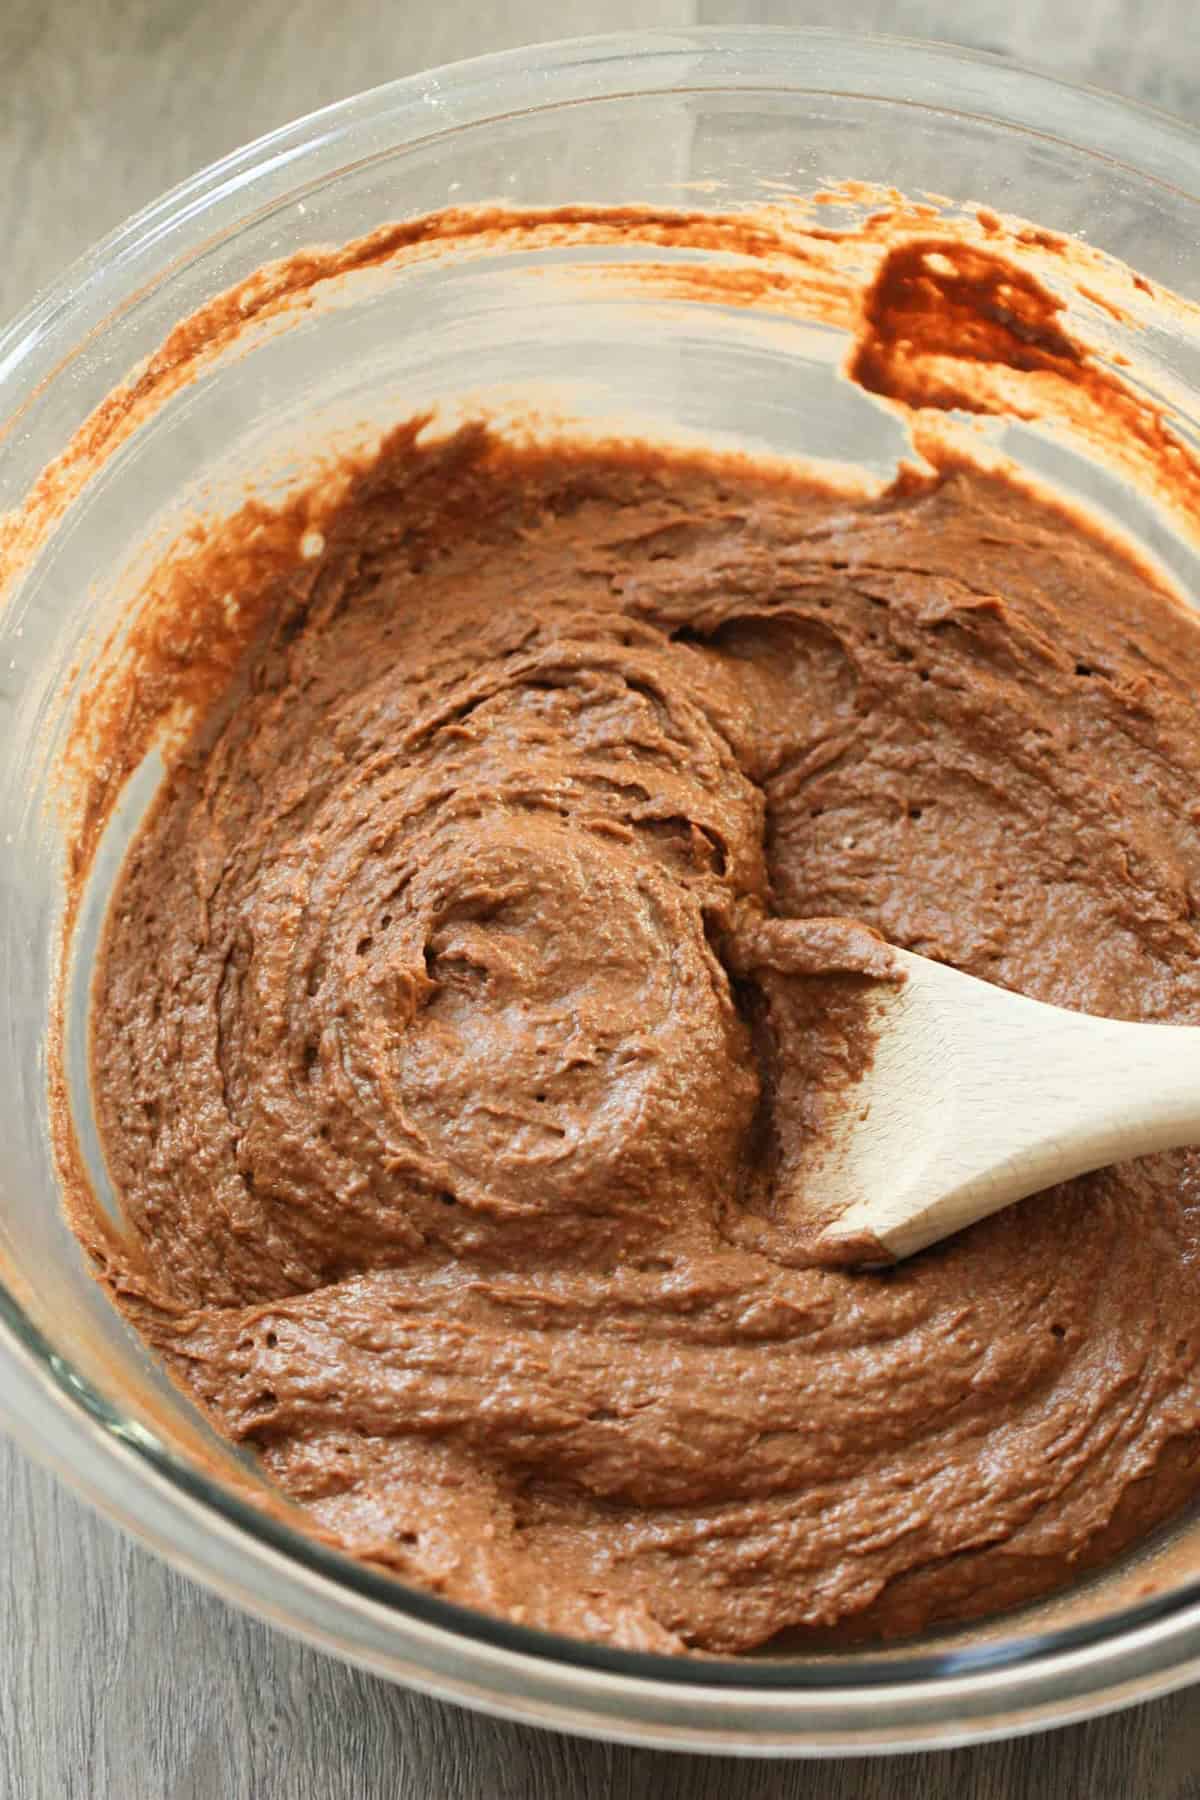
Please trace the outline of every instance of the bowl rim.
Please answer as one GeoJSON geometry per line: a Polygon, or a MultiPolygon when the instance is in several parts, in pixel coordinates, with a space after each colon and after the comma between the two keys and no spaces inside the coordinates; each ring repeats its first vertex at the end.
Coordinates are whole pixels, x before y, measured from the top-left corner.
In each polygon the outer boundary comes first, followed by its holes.
{"type": "MultiPolygon", "coordinates": [[[[675,1657],[621,1650],[520,1625],[406,1586],[260,1511],[209,1478],[116,1409],[57,1353],[10,1289],[0,1280],[0,1376],[16,1436],[86,1497],[169,1560],[240,1606],[338,1654],[419,1688],[512,1717],[627,1741],[681,1747],[821,1754],[979,1741],[1125,1705],[1200,1676],[1200,1579],[1090,1622],[938,1653],[926,1649],[846,1662],[675,1657]]],[[[401,152],[434,137],[509,115],[621,97],[703,92],[841,93],[986,118],[1132,170],[1200,207],[1200,131],[1159,111],[977,52],[901,38],[784,28],[677,27],[564,40],[488,55],[386,83],[273,130],[187,179],[119,225],[46,287],[0,334],[0,460],[25,411],[150,283],[162,283],[240,223],[344,169],[350,144],[362,159],[401,152]],[[1051,95],[1072,133],[1044,130],[1051,95]]]]}

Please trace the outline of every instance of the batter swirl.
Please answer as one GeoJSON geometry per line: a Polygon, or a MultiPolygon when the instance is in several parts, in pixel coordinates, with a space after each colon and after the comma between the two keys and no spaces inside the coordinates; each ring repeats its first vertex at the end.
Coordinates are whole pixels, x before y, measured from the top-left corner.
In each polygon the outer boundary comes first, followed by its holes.
{"type": "Polygon", "coordinates": [[[129,1226],[128,1256],[107,1271],[118,1298],[227,1435],[254,1444],[277,1481],[337,1543],[424,1586],[489,1610],[630,1646],[743,1651],[789,1629],[899,1633],[1046,1591],[1166,1517],[1198,1484],[1200,1221],[1195,1157],[1167,1155],[1072,1182],[882,1276],[813,1266],[822,1129],[870,1055],[870,1002],[895,942],[1049,1001],[1122,1017],[1200,1022],[1199,632],[1175,603],[1084,525],[998,476],[950,470],[867,502],[741,465],[635,449],[512,450],[477,428],[428,445],[401,431],[351,489],[316,556],[282,572],[265,623],[137,838],[114,901],[95,997],[94,1068],[98,1116],[129,1226]]]}

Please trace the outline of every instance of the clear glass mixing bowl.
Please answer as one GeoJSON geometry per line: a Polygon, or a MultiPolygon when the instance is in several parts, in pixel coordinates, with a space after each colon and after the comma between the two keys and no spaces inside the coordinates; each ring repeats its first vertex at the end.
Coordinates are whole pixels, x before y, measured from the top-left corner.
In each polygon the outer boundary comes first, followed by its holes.
{"type": "MultiPolygon", "coordinates": [[[[287,330],[241,335],[144,415],[106,421],[108,455],[35,484],[117,382],[157,350],[177,321],[269,260],[450,204],[646,203],[731,209],[850,177],[985,204],[1085,238],[1186,297],[1200,298],[1200,137],[1168,119],[987,60],[936,48],[828,34],[710,30],[564,43],[482,60],[378,89],[273,134],[177,189],[93,250],[0,338],[0,681],[0,1413],[31,1451],[173,1563],[252,1611],[364,1666],[440,1695],[544,1725],[666,1746],[803,1754],[967,1741],[1082,1717],[1200,1677],[1200,1519],[1185,1520],[1120,1566],[1022,1614],[891,1650],[723,1660],[650,1658],[553,1637],[462,1610],[351,1563],[253,1506],[246,1473],[161,1376],[91,1278],[61,1210],[51,1146],[47,1034],[71,833],[56,788],[75,705],[147,569],[147,539],[162,543],[190,510],[219,511],[254,473],[269,492],[305,475],[322,445],[455,397],[553,393],[556,408],[887,469],[903,445],[896,419],[836,378],[844,339],[683,295],[672,305],[587,284],[589,265],[664,251],[571,245],[363,270],[312,293],[287,330]]],[[[1197,594],[1194,555],[1132,496],[1026,427],[1006,444],[1146,535],[1197,594]]],[[[1200,339],[1185,315],[1167,310],[1138,334],[1139,380],[1170,403],[1181,432],[1200,422],[1200,339]]],[[[86,1155],[91,1154],[78,1028],[104,880],[137,808],[127,809],[108,839],[78,930],[71,1073],[86,1155]]]]}

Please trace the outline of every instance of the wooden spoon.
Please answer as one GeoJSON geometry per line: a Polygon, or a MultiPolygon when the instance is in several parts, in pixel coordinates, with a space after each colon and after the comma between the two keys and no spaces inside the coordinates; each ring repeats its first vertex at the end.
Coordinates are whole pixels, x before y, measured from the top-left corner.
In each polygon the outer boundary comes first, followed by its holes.
{"type": "Polygon", "coordinates": [[[981,1218],[1069,1177],[1112,1163],[1200,1140],[1200,1028],[1116,1022],[1035,1002],[915,954],[896,950],[905,980],[880,991],[877,1041],[872,1065],[855,1090],[821,1168],[822,1210],[837,1214],[817,1242],[831,1260],[870,1263],[904,1258],[981,1218]]]}

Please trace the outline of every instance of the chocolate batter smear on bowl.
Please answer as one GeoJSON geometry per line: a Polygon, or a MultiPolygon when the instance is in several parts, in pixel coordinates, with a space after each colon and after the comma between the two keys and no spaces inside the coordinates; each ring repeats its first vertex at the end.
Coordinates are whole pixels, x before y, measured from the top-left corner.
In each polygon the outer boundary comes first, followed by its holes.
{"type": "MultiPolygon", "coordinates": [[[[321,529],[281,561],[216,697],[132,845],[112,903],[94,1001],[94,1102],[129,1231],[99,1251],[116,1298],[226,1435],[247,1444],[329,1540],[415,1584],[492,1613],[628,1647],[738,1653],[793,1631],[893,1637],[1046,1593],[1146,1533],[1200,1487],[1200,1160],[1176,1153],[1080,1178],[881,1275],[819,1266],[821,1129],[871,1055],[871,1002],[899,944],[1046,1001],[1118,1017],[1200,1023],[1200,630],[1154,577],[1087,523],[1003,475],[948,462],[867,499],[744,461],[629,444],[516,446],[477,426],[437,442],[416,423],[393,434],[321,529]]],[[[1025,354],[1069,359],[1069,339],[1043,347],[1024,321],[1025,354]]]]}

